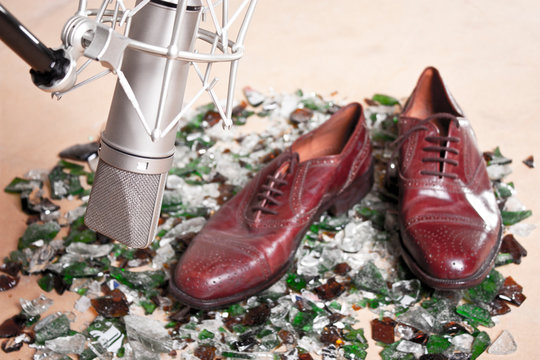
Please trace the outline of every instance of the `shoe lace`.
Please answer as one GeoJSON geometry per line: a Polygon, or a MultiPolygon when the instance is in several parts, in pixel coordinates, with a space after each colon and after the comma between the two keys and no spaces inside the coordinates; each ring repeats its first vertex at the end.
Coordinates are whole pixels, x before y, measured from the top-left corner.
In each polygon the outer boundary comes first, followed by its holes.
{"type": "MultiPolygon", "coordinates": [[[[425,146],[422,151],[439,153],[439,156],[428,156],[423,158],[421,161],[427,163],[432,162],[436,162],[440,164],[439,171],[429,170],[421,170],[419,174],[434,176],[451,178],[453,179],[458,178],[456,174],[443,171],[446,167],[443,167],[442,164],[447,163],[455,166],[459,165],[458,161],[453,159],[449,159],[444,156],[446,152],[449,152],[458,155],[459,151],[451,146],[451,143],[457,143],[461,140],[457,137],[436,135],[438,136],[429,136],[425,137],[425,140],[435,145],[431,146],[425,146]]],[[[447,113],[436,113],[422,120],[416,125],[401,135],[391,144],[395,146],[392,156],[394,160],[398,148],[399,149],[406,139],[416,132],[423,130],[428,131],[427,123],[439,119],[447,119],[454,123],[458,129],[460,125],[459,120],[453,114],[447,113]]]]}
{"type": "Polygon", "coordinates": [[[261,186],[260,191],[256,194],[259,201],[256,205],[252,207],[252,211],[256,211],[256,221],[260,218],[261,214],[265,213],[273,215],[277,215],[279,213],[275,210],[268,207],[274,205],[279,207],[283,203],[276,198],[285,194],[279,188],[289,183],[285,179],[289,173],[293,173],[298,162],[298,154],[295,153],[284,159],[273,174],[267,175],[265,183],[261,186]]]}

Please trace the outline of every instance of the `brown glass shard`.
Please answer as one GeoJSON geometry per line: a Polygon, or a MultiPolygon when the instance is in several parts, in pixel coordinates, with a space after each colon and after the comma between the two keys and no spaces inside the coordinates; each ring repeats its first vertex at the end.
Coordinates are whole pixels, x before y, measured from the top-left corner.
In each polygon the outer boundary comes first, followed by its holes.
{"type": "Polygon", "coordinates": [[[339,275],[344,275],[348,273],[352,268],[345,262],[337,264],[336,264],[333,269],[334,273],[338,274],[339,275]]]}
{"type": "Polygon", "coordinates": [[[81,161],[86,161],[92,156],[98,152],[99,146],[98,142],[94,141],[86,144],[80,144],[74,145],[60,152],[59,155],[62,158],[81,161]]]}
{"type": "Polygon", "coordinates": [[[6,291],[15,287],[18,283],[19,279],[18,277],[14,277],[6,274],[1,274],[0,277],[0,291],[6,291]]]}
{"type": "Polygon", "coordinates": [[[296,343],[296,339],[293,333],[286,330],[281,330],[278,332],[278,336],[283,344],[291,345],[295,345],[296,343]]]}
{"type": "Polygon", "coordinates": [[[248,309],[242,321],[243,325],[252,326],[261,325],[265,323],[270,316],[270,307],[264,303],[256,307],[248,309]]]}
{"type": "Polygon", "coordinates": [[[328,345],[333,344],[339,346],[341,346],[344,342],[342,338],[342,335],[340,331],[337,327],[333,326],[326,326],[323,330],[319,339],[323,344],[328,345]]]}
{"type": "Polygon", "coordinates": [[[22,263],[18,262],[7,262],[9,263],[5,263],[0,266],[0,271],[5,273],[13,277],[17,277],[22,268],[22,263]]]}
{"type": "Polygon", "coordinates": [[[241,102],[232,109],[232,117],[237,117],[241,115],[243,111],[247,108],[247,104],[248,105],[246,101],[242,100],[241,102]]]}
{"type": "Polygon", "coordinates": [[[17,336],[21,334],[24,328],[25,323],[27,320],[26,316],[18,314],[14,316],[5,320],[0,326],[0,338],[9,338],[17,336]]]}
{"type": "Polygon", "coordinates": [[[466,333],[467,329],[460,324],[460,323],[452,321],[452,322],[445,323],[443,326],[443,332],[444,334],[455,335],[459,333],[466,333]]]}
{"type": "Polygon", "coordinates": [[[326,284],[321,285],[315,288],[314,291],[321,299],[326,301],[331,300],[336,298],[343,293],[346,289],[344,285],[336,281],[334,277],[327,280],[326,284]]]}
{"type": "Polygon", "coordinates": [[[232,185],[228,184],[223,184],[223,183],[219,185],[218,190],[220,194],[218,198],[216,199],[218,204],[218,205],[222,205],[235,195],[236,189],[236,187],[232,185]]]}
{"type": "Polygon", "coordinates": [[[298,108],[292,112],[289,119],[293,124],[297,124],[306,122],[310,120],[313,116],[313,111],[309,109],[303,108],[298,108]]]}
{"type": "Polygon", "coordinates": [[[491,316],[496,316],[505,314],[511,311],[510,307],[508,306],[506,302],[498,298],[495,298],[488,306],[488,310],[491,316]]]}
{"type": "Polygon", "coordinates": [[[97,312],[99,314],[107,318],[116,318],[126,316],[129,312],[129,306],[125,296],[119,289],[115,289],[106,296],[96,298],[91,300],[92,305],[97,312]]]}
{"type": "Polygon", "coordinates": [[[217,349],[214,346],[206,344],[202,344],[195,349],[194,354],[196,357],[202,360],[212,360],[215,358],[217,349]]]}
{"type": "Polygon", "coordinates": [[[216,111],[210,110],[204,115],[203,120],[207,122],[209,127],[211,127],[217,124],[221,119],[221,115],[216,111]]]}
{"type": "Polygon", "coordinates": [[[517,284],[511,276],[508,276],[505,280],[497,296],[499,298],[514,305],[519,306],[525,301],[526,297],[522,292],[523,289],[521,285],[517,284]]]}
{"type": "Polygon", "coordinates": [[[301,353],[303,354],[299,354],[298,357],[299,360],[313,360],[312,356],[308,353],[301,353]]]}
{"type": "Polygon", "coordinates": [[[371,326],[372,339],[376,341],[382,342],[386,344],[390,344],[394,343],[394,329],[396,322],[390,318],[385,317],[381,320],[375,319],[370,322],[371,326]]]}
{"type": "Polygon", "coordinates": [[[530,168],[534,168],[535,167],[534,163],[534,159],[533,155],[530,155],[524,160],[523,161],[524,164],[530,168]]]}
{"type": "Polygon", "coordinates": [[[512,234],[508,234],[503,237],[501,246],[499,252],[502,253],[507,253],[511,255],[514,263],[519,264],[521,263],[521,258],[527,256],[527,251],[515,238],[512,234]]]}

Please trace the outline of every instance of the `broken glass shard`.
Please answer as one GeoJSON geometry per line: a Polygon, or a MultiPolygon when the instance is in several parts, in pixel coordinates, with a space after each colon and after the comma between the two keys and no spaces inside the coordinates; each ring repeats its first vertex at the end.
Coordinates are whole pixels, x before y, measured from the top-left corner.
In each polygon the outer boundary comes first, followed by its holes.
{"type": "Polygon", "coordinates": [[[313,111],[307,108],[298,108],[291,113],[289,119],[293,124],[300,124],[306,122],[308,122],[313,116],[313,111]]]}
{"type": "Polygon", "coordinates": [[[514,353],[517,349],[517,345],[513,337],[509,331],[504,330],[495,340],[489,347],[487,351],[489,354],[498,355],[506,355],[514,353]]]}
{"type": "Polygon", "coordinates": [[[59,153],[59,157],[67,159],[82,161],[87,161],[91,157],[96,155],[99,147],[99,143],[96,141],[84,144],[79,144],[71,146],[63,150],[59,153]]]}
{"type": "Polygon", "coordinates": [[[128,315],[124,317],[127,334],[130,341],[134,341],[139,343],[149,350],[158,353],[163,353],[171,351],[173,348],[173,343],[168,332],[165,328],[165,324],[159,321],[150,318],[133,315],[128,315]]]}
{"type": "Polygon", "coordinates": [[[531,216],[533,211],[529,210],[517,211],[508,211],[502,210],[501,212],[502,220],[504,225],[507,226],[513,225],[531,216]]]}
{"type": "Polygon", "coordinates": [[[0,274],[0,292],[9,290],[13,288],[18,284],[19,278],[17,277],[13,277],[9,275],[5,274],[0,274]]]}
{"type": "Polygon", "coordinates": [[[81,354],[84,350],[85,345],[86,341],[86,337],[81,334],[76,334],[72,336],[63,336],[52,339],[45,341],[45,347],[57,353],[64,354],[81,354]]]}
{"type": "Polygon", "coordinates": [[[270,317],[270,308],[267,304],[263,303],[253,308],[248,309],[244,316],[242,323],[243,325],[252,326],[256,326],[265,324],[267,319],[270,317]]]}
{"type": "Polygon", "coordinates": [[[55,222],[47,222],[43,224],[36,223],[29,225],[22,236],[19,240],[18,247],[21,250],[30,246],[37,241],[42,240],[48,242],[54,238],[60,230],[60,226],[55,222]]]}
{"type": "Polygon", "coordinates": [[[510,254],[514,263],[519,264],[521,263],[521,257],[527,256],[527,252],[525,248],[518,242],[512,234],[508,234],[503,237],[501,246],[499,252],[502,253],[506,253],[510,254]]]}
{"type": "Polygon", "coordinates": [[[48,244],[46,244],[34,251],[30,260],[29,266],[27,270],[31,274],[43,271],[50,263],[56,255],[56,251],[53,247],[48,244]]]}
{"type": "Polygon", "coordinates": [[[474,340],[472,344],[471,353],[471,360],[475,360],[477,358],[487,349],[490,344],[490,340],[489,336],[486,332],[482,331],[476,335],[474,340]]]}
{"type": "Polygon", "coordinates": [[[333,278],[328,279],[326,283],[315,288],[313,290],[322,300],[327,301],[332,300],[336,298],[343,293],[346,289],[344,285],[338,282],[333,278]]]}
{"type": "Polygon", "coordinates": [[[511,311],[510,307],[508,306],[506,302],[498,298],[496,298],[489,304],[488,305],[488,310],[491,316],[498,316],[503,315],[511,311]]]}
{"type": "Polygon", "coordinates": [[[113,244],[106,244],[102,245],[94,244],[89,244],[82,242],[74,242],[68,245],[65,252],[76,255],[86,258],[97,258],[102,257],[107,255],[111,252],[113,248],[113,244]]]}
{"type": "Polygon", "coordinates": [[[261,93],[248,86],[247,86],[242,89],[245,97],[250,105],[256,107],[260,105],[264,102],[265,98],[265,96],[261,93]]]}
{"type": "Polygon", "coordinates": [[[525,301],[526,297],[522,292],[523,290],[522,286],[516,283],[514,279],[509,275],[505,280],[497,296],[501,299],[510,303],[514,305],[519,306],[525,301]]]}
{"type": "Polygon", "coordinates": [[[485,279],[483,282],[478,285],[468,289],[465,294],[465,297],[472,302],[477,303],[482,303],[487,304],[491,302],[497,295],[504,281],[504,277],[497,271],[493,269],[485,279]]]}
{"type": "Polygon", "coordinates": [[[395,98],[391,96],[382,94],[376,94],[374,95],[373,95],[371,100],[377,103],[386,106],[400,105],[399,101],[395,98]]]}
{"type": "Polygon", "coordinates": [[[155,289],[163,285],[166,280],[164,272],[160,270],[152,271],[133,272],[111,266],[110,271],[110,275],[121,283],[132,289],[136,289],[144,292],[148,294],[155,292],[155,289]]]}
{"type": "Polygon", "coordinates": [[[62,166],[56,166],[49,174],[49,179],[51,190],[51,197],[54,199],[60,199],[68,196],[69,195],[81,195],[84,191],[79,180],[79,176],[65,172],[62,166]]]}
{"type": "Polygon", "coordinates": [[[65,336],[69,335],[70,329],[70,322],[68,318],[65,314],[58,313],[54,313],[43,319],[37,323],[34,329],[36,332],[36,343],[43,345],[45,341],[56,338],[61,336],[65,336]]]}
{"type": "Polygon", "coordinates": [[[31,300],[26,300],[21,297],[20,302],[23,312],[28,315],[33,316],[39,315],[46,311],[53,303],[53,300],[46,297],[42,293],[38,298],[31,300]]]}
{"type": "Polygon", "coordinates": [[[533,155],[530,155],[524,160],[523,161],[524,164],[530,168],[535,168],[534,159],[533,155]]]}
{"type": "Polygon", "coordinates": [[[396,350],[405,353],[410,353],[414,355],[416,359],[417,358],[424,354],[424,347],[420,344],[413,342],[405,340],[401,340],[396,348],[396,350]]]}
{"type": "Polygon", "coordinates": [[[484,326],[488,327],[492,327],[495,325],[491,318],[488,310],[472,304],[464,304],[456,307],[456,312],[468,320],[473,322],[473,324],[477,323],[484,326]]]}
{"type": "Polygon", "coordinates": [[[448,338],[434,334],[434,335],[429,336],[429,338],[426,345],[427,351],[428,353],[433,354],[442,353],[448,349],[452,344],[448,338]]]}
{"type": "Polygon", "coordinates": [[[386,344],[390,344],[394,343],[394,329],[396,322],[390,318],[386,317],[381,320],[377,319],[374,319],[370,322],[371,326],[371,331],[373,340],[382,342],[386,344]]]}
{"type": "Polygon", "coordinates": [[[357,345],[345,345],[342,347],[344,352],[344,357],[349,360],[355,360],[359,359],[362,360],[366,358],[367,354],[366,350],[362,347],[357,345]]]}
{"type": "Polygon", "coordinates": [[[436,318],[428,311],[421,307],[415,307],[402,314],[396,320],[420,330],[425,333],[429,333],[436,332],[436,318]]]}
{"type": "Polygon", "coordinates": [[[380,353],[381,358],[384,360],[415,360],[415,356],[410,353],[406,353],[396,350],[399,345],[401,341],[400,341],[389,345],[384,348],[380,353]]]}
{"type": "Polygon", "coordinates": [[[297,292],[299,292],[307,286],[307,283],[304,278],[300,275],[295,274],[293,273],[289,273],[286,280],[287,286],[288,287],[293,290],[297,292]]]}
{"type": "Polygon", "coordinates": [[[457,350],[464,352],[470,353],[474,339],[473,335],[467,334],[462,334],[454,337],[450,340],[451,342],[457,350]]]}
{"type": "Polygon", "coordinates": [[[217,348],[209,344],[200,344],[194,351],[194,355],[198,358],[202,360],[212,360],[216,357],[217,348]]]}
{"type": "Polygon", "coordinates": [[[404,280],[392,283],[391,295],[393,300],[403,306],[407,307],[412,305],[418,301],[420,293],[421,285],[420,281],[416,279],[412,280],[404,280]]]}
{"type": "Polygon", "coordinates": [[[76,302],[74,306],[75,310],[76,310],[82,313],[86,312],[91,305],[91,299],[86,296],[81,296],[76,302]]]}
{"type": "Polygon", "coordinates": [[[28,319],[24,314],[19,314],[7,319],[0,325],[0,338],[11,338],[17,336],[21,334],[25,325],[28,319]]]}
{"type": "Polygon", "coordinates": [[[387,295],[388,291],[387,285],[379,269],[370,261],[366,265],[362,267],[354,277],[354,282],[358,288],[378,294],[387,295]]]}
{"type": "Polygon", "coordinates": [[[126,316],[129,312],[129,306],[127,300],[125,296],[119,289],[115,289],[105,296],[96,298],[91,300],[91,304],[98,314],[106,318],[116,318],[126,316]]]}
{"type": "Polygon", "coordinates": [[[17,193],[30,192],[37,188],[42,188],[42,182],[40,181],[23,179],[16,176],[7,186],[4,191],[8,193],[17,193]]]}

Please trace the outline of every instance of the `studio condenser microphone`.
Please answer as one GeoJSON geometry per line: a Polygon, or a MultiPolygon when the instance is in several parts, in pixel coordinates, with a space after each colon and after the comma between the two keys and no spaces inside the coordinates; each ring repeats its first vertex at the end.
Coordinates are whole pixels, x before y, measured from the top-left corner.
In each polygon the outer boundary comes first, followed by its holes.
{"type": "MultiPolygon", "coordinates": [[[[176,131],[170,131],[164,138],[159,138],[159,134],[148,135],[136,112],[141,111],[144,119],[155,121],[162,119],[171,120],[181,111],[189,67],[188,61],[171,60],[141,51],[127,48],[123,56],[122,71],[138,101],[139,109],[134,109],[125,89],[120,83],[124,78],[118,78],[106,126],[101,137],[98,165],[86,212],[85,223],[89,228],[132,247],[145,248],[154,240],[167,173],[171,169],[175,147],[176,131]],[[162,103],[159,94],[166,97],[162,103]]],[[[128,38],[153,45],[166,47],[170,45],[174,31],[177,4],[171,1],[153,0],[133,16],[128,38]]],[[[188,51],[192,49],[200,16],[201,5],[199,0],[190,0],[181,23],[182,28],[174,42],[178,49],[188,51]]]]}
{"type": "Polygon", "coordinates": [[[225,124],[230,126],[233,97],[238,63],[243,54],[243,43],[257,0],[242,0],[234,13],[230,14],[228,0],[205,0],[205,6],[198,0],[137,0],[132,10],[127,8],[123,0],[103,0],[101,6],[95,9],[88,8],[88,0],[79,0],[79,6],[75,15],[68,20],[62,31],[63,46],[55,50],[46,47],[0,4],[0,39],[4,41],[32,67],[32,79],[38,87],[60,98],[63,94],[112,72],[118,76],[107,122],[100,141],[99,160],[86,212],[85,223],[89,228],[131,247],[144,248],[152,242],[155,236],[167,174],[171,167],[175,150],[176,130],[183,114],[205,91],[209,93],[225,124]],[[213,62],[229,62],[230,66],[225,110],[212,89],[218,79],[209,80],[213,62]],[[184,106],[183,99],[190,67],[194,67],[202,86],[195,96],[184,106]],[[99,61],[107,70],[77,83],[77,79],[92,60],[99,61]],[[231,25],[245,13],[236,38],[232,40],[231,25]],[[210,50],[204,53],[194,50],[194,44],[199,40],[210,45],[210,50]],[[214,30],[199,28],[200,22],[205,16],[214,30]],[[83,57],[89,58],[77,68],[77,61],[83,57]],[[199,63],[206,64],[206,71],[200,71],[199,63]],[[123,29],[123,33],[117,32],[116,28],[123,29]],[[221,6],[221,15],[216,9],[221,6]]]}

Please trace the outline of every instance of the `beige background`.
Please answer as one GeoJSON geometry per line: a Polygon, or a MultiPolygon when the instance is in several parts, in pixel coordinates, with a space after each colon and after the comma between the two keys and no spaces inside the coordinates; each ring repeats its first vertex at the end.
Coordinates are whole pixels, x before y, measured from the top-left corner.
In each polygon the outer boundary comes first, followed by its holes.
{"type": "MultiPolygon", "coordinates": [[[[532,0],[408,0],[350,0],[344,1],[298,0],[261,0],[247,38],[246,56],[241,65],[237,88],[250,85],[267,93],[270,88],[288,93],[299,88],[327,95],[337,90],[337,99],[360,100],[378,91],[403,98],[410,93],[422,69],[429,64],[438,67],[457,100],[473,122],[482,151],[499,145],[506,156],[514,159],[514,172],[508,179],[515,181],[522,202],[535,213],[527,222],[540,224],[540,201],[538,169],[529,169],[520,162],[532,153],[540,162],[540,118],[540,2],[532,0]]],[[[34,87],[30,80],[27,67],[4,44],[0,44],[0,188],[4,188],[13,177],[22,175],[31,168],[51,168],[57,160],[56,154],[67,146],[96,138],[106,119],[114,82],[112,76],[67,95],[59,103],[34,87]]],[[[518,352],[506,357],[483,355],[482,359],[532,359],[538,352],[540,291],[538,282],[540,247],[537,230],[527,238],[519,239],[530,253],[520,266],[508,266],[501,269],[504,274],[510,274],[522,285],[528,298],[520,308],[513,308],[490,333],[492,338],[504,329],[510,330],[518,343],[518,352]]],[[[26,0],[3,0],[3,4],[49,46],[58,46],[61,28],[68,17],[76,10],[75,0],[38,1],[26,0]]],[[[11,251],[26,227],[17,197],[0,192],[0,253],[2,257],[11,251]]],[[[18,312],[18,297],[32,298],[40,294],[34,278],[25,277],[16,289],[0,294],[1,320],[18,312]]],[[[75,298],[72,294],[57,299],[53,310],[69,310],[75,298]]],[[[30,358],[27,351],[7,355],[0,353],[2,359],[30,358]]],[[[370,334],[368,322],[372,315],[364,311],[361,324],[370,334]]],[[[380,349],[372,344],[367,358],[375,360],[380,349]]]]}

